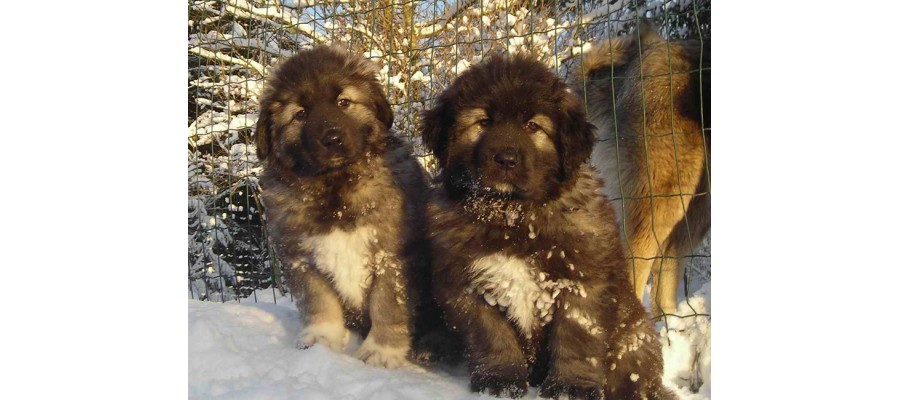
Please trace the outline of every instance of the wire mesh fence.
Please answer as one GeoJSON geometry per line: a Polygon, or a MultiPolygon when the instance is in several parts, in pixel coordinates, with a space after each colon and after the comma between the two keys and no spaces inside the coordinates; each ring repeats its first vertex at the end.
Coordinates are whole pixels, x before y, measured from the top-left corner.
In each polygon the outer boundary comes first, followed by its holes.
{"type": "MultiPolygon", "coordinates": [[[[424,166],[433,173],[437,167],[416,136],[419,116],[457,75],[489,54],[526,52],[537,57],[566,81],[571,81],[582,55],[595,41],[632,32],[641,17],[654,21],[662,36],[671,39],[710,39],[710,0],[609,0],[581,1],[457,0],[453,1],[353,0],[326,1],[310,0],[189,0],[188,43],[188,278],[190,298],[217,301],[259,301],[262,295],[276,300],[285,295],[279,263],[268,245],[257,177],[261,171],[252,138],[258,113],[258,100],[269,66],[299,50],[321,44],[340,44],[352,52],[364,55],[381,66],[379,76],[395,114],[394,133],[409,140],[424,166]]],[[[677,255],[688,260],[682,291],[688,294],[710,279],[710,247],[709,242],[693,243],[690,254],[677,255]]]]}

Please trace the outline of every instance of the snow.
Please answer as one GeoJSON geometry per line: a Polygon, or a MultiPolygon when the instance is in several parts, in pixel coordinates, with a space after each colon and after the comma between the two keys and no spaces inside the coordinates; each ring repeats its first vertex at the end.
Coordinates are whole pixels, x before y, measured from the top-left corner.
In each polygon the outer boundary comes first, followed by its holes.
{"type": "MultiPolygon", "coordinates": [[[[222,303],[188,300],[189,335],[188,340],[188,394],[190,399],[301,399],[308,400],[331,399],[491,399],[495,397],[469,392],[468,375],[464,365],[451,366],[441,365],[427,368],[411,365],[392,370],[370,366],[354,357],[360,346],[360,336],[351,333],[349,343],[341,354],[318,344],[303,350],[295,348],[295,340],[302,327],[296,307],[285,297],[273,298],[271,290],[261,290],[239,303],[234,302],[222,303]],[[252,303],[255,297],[261,302],[252,303]]],[[[683,400],[710,399],[708,318],[671,318],[668,338],[672,344],[663,347],[666,364],[665,377],[668,386],[677,392],[683,400]],[[700,361],[704,384],[698,393],[691,393],[687,387],[677,388],[674,383],[689,384],[691,355],[699,349],[702,355],[700,361]]],[[[697,291],[689,302],[700,313],[709,311],[709,285],[697,291]]],[[[538,399],[539,389],[531,387],[525,399],[538,399]]],[[[686,302],[682,301],[678,311],[689,310],[686,302]]],[[[664,335],[665,329],[660,322],[657,326],[664,335]]]]}
{"type": "Polygon", "coordinates": [[[456,65],[453,70],[455,74],[460,74],[469,68],[471,64],[469,61],[465,60],[460,60],[456,65]]]}
{"type": "Polygon", "coordinates": [[[316,345],[304,350],[296,350],[294,340],[300,329],[299,315],[295,307],[284,297],[277,303],[217,303],[189,300],[189,397],[193,399],[369,399],[467,399],[473,397],[467,386],[468,379],[464,370],[457,368],[452,374],[438,369],[427,370],[414,366],[393,370],[368,366],[351,355],[359,348],[359,337],[354,334],[343,354],[336,353],[321,345],[316,345]]]}
{"type": "MultiPolygon", "coordinates": [[[[699,388],[698,397],[690,398],[710,398],[710,378],[711,362],[710,351],[711,325],[710,318],[705,316],[696,316],[684,318],[669,317],[665,323],[658,323],[663,345],[664,367],[664,379],[670,382],[699,388]],[[693,362],[698,365],[692,368],[693,362]]],[[[711,314],[710,299],[710,285],[708,282],[693,294],[690,299],[679,303],[676,315],[711,314]]]]}
{"type": "Polygon", "coordinates": [[[413,82],[418,81],[423,82],[425,83],[430,82],[431,78],[426,76],[421,72],[423,71],[416,71],[410,79],[413,82]]]}
{"type": "Polygon", "coordinates": [[[311,7],[316,4],[315,0],[281,0],[281,4],[286,7],[294,8],[311,7]]]}

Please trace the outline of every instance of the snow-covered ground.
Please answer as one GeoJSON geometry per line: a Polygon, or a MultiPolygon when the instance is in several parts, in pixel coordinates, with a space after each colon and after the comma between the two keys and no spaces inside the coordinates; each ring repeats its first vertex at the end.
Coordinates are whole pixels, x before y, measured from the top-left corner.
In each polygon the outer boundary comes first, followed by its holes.
{"type": "MultiPolygon", "coordinates": [[[[218,303],[189,300],[189,397],[193,399],[301,399],[305,400],[334,399],[448,399],[493,398],[489,396],[471,393],[468,388],[468,377],[464,366],[441,366],[427,369],[415,367],[392,371],[368,366],[351,356],[359,343],[359,337],[354,337],[344,354],[337,354],[318,344],[304,351],[294,348],[295,336],[300,331],[299,313],[287,298],[273,299],[269,291],[269,299],[259,295],[260,303],[218,303]]],[[[666,365],[665,377],[671,387],[686,386],[678,391],[685,400],[709,399],[709,320],[705,318],[671,318],[666,341],[664,328],[660,325],[666,365]],[[703,384],[698,393],[691,393],[686,387],[697,379],[691,370],[700,371],[703,384]],[[690,366],[693,362],[699,362],[697,369],[690,366]]],[[[709,285],[695,292],[690,303],[698,313],[709,312],[709,285]]],[[[538,388],[531,388],[525,398],[538,398],[538,388]]],[[[691,312],[686,303],[682,302],[680,312],[691,312]]]]}

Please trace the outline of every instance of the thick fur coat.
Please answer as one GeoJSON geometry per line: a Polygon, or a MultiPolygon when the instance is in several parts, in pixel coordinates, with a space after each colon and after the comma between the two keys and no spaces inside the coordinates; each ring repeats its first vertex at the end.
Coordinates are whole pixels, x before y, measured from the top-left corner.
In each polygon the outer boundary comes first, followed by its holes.
{"type": "Polygon", "coordinates": [[[543,396],[597,399],[664,399],[672,394],[661,385],[662,361],[660,345],[644,309],[631,290],[613,208],[600,192],[602,184],[586,164],[594,141],[593,127],[587,123],[581,100],[541,63],[525,57],[506,58],[497,56],[465,72],[442,93],[423,119],[422,131],[425,144],[433,150],[442,167],[441,184],[429,208],[430,232],[433,248],[434,292],[450,326],[465,342],[473,390],[512,397],[523,396],[529,384],[540,385],[543,396]]]}
{"type": "Polygon", "coordinates": [[[418,323],[436,314],[420,309],[432,298],[428,290],[428,246],[425,240],[425,175],[406,147],[388,133],[394,116],[376,79],[377,68],[369,61],[335,48],[320,47],[294,55],[275,69],[265,86],[256,133],[258,157],[266,163],[260,180],[268,230],[305,323],[296,343],[303,348],[319,343],[341,352],[347,343],[350,329],[366,337],[356,355],[369,364],[392,368],[405,364],[418,323]]]}

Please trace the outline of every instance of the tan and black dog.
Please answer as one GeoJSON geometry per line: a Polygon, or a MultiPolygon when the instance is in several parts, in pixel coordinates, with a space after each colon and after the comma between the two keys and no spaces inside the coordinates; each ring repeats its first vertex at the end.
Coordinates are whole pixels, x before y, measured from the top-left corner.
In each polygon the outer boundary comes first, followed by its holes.
{"type": "Polygon", "coordinates": [[[599,140],[591,159],[606,184],[605,193],[613,201],[633,263],[629,269],[637,296],[642,299],[649,275],[653,277],[651,299],[654,315],[676,312],[676,294],[686,261],[710,230],[710,158],[711,154],[710,87],[710,41],[665,41],[649,23],[642,22],[634,34],[600,42],[584,55],[583,67],[575,67],[585,74],[573,86],[586,100],[589,121],[598,127],[599,140]]]}

